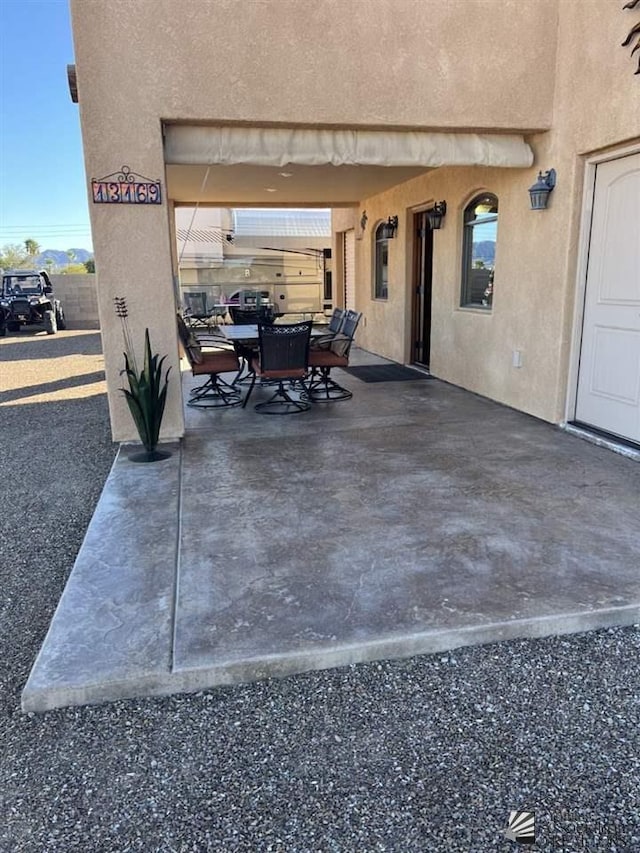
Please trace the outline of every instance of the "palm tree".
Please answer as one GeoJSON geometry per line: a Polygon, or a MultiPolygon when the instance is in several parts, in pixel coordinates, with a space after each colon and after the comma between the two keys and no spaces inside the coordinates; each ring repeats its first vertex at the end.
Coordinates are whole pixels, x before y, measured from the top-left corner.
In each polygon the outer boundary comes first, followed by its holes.
{"type": "Polygon", "coordinates": [[[29,258],[34,258],[35,256],[40,254],[41,248],[39,244],[34,240],[29,238],[24,241],[26,251],[29,258]]]}

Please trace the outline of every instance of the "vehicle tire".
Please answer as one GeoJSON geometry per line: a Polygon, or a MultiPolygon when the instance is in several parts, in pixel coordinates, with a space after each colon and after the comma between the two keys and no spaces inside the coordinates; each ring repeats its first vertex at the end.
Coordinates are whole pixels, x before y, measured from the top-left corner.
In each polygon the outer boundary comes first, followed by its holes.
{"type": "Polygon", "coordinates": [[[64,330],[67,328],[65,315],[62,306],[59,306],[56,311],[56,315],[57,329],[60,330],[64,330]]]}
{"type": "Polygon", "coordinates": [[[45,330],[48,335],[56,334],[57,330],[57,325],[55,312],[53,310],[49,310],[44,312],[43,318],[45,330]]]}
{"type": "Polygon", "coordinates": [[[19,323],[13,322],[9,322],[8,321],[7,326],[8,331],[14,333],[18,332],[20,327],[19,323]]]}

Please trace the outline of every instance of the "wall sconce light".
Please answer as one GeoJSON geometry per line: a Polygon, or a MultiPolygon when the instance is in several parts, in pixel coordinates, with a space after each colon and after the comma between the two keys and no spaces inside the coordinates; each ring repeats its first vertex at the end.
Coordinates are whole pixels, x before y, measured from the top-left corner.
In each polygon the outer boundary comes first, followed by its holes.
{"type": "Polygon", "coordinates": [[[543,174],[540,170],[536,183],[529,188],[530,200],[532,210],[541,210],[547,208],[548,198],[556,184],[556,173],[555,169],[551,169],[543,174]]]}
{"type": "Polygon", "coordinates": [[[367,215],[366,210],[363,210],[360,221],[360,227],[362,232],[364,232],[368,220],[368,216],[367,215]]]}
{"type": "Polygon", "coordinates": [[[388,217],[387,223],[384,223],[383,228],[382,235],[384,239],[391,239],[395,237],[398,227],[398,215],[388,217]]]}
{"type": "Polygon", "coordinates": [[[434,204],[434,207],[426,212],[430,227],[433,230],[439,230],[441,227],[443,218],[446,214],[447,206],[445,200],[434,204]]]}

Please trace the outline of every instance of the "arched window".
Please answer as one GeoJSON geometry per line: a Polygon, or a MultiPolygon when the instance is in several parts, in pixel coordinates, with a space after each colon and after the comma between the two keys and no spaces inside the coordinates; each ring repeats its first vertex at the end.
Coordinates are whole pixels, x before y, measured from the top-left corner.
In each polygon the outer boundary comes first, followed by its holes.
{"type": "Polygon", "coordinates": [[[498,213],[498,199],[494,194],[485,193],[475,197],[465,209],[463,224],[462,281],[460,306],[491,309],[493,297],[495,256],[497,237],[498,213]]]}
{"type": "Polygon", "coordinates": [[[375,234],[375,272],[374,299],[388,299],[388,245],[389,241],[387,235],[388,231],[386,223],[382,223],[377,228],[375,234]]]}

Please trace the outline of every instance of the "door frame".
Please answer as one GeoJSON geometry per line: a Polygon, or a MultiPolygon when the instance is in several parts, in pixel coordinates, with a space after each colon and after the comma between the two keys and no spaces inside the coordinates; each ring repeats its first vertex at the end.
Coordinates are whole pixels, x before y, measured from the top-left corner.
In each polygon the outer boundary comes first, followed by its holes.
{"type": "Polygon", "coordinates": [[[427,211],[433,208],[428,206],[417,210],[413,209],[411,213],[412,242],[410,249],[412,257],[411,288],[411,320],[410,363],[428,369],[431,361],[431,342],[433,303],[433,265],[434,243],[433,230],[428,223],[426,217],[427,211]],[[426,250],[428,244],[429,283],[428,288],[428,293],[423,294],[423,299],[419,300],[416,291],[417,280],[424,274],[426,268],[422,263],[428,259],[418,255],[418,248],[420,244],[420,238],[417,232],[418,217],[422,217],[430,236],[424,245],[426,250]],[[427,297],[429,309],[429,329],[428,354],[425,362],[424,353],[422,362],[416,359],[416,338],[419,334],[424,338],[427,297]],[[417,311],[421,301],[422,312],[417,311]]]}
{"type": "Polygon", "coordinates": [[[342,306],[345,310],[350,308],[355,310],[356,298],[355,286],[356,278],[355,274],[356,262],[356,231],[354,227],[341,232],[341,261],[342,265],[341,288],[341,294],[342,306]],[[348,269],[347,256],[347,241],[349,233],[352,235],[353,245],[353,276],[354,280],[351,284],[351,293],[354,305],[348,305],[348,296],[347,287],[349,282],[347,273],[348,269]]]}
{"type": "Polygon", "coordinates": [[[591,230],[597,166],[605,162],[619,159],[634,154],[640,153],[640,140],[633,143],[588,156],[585,162],[577,261],[576,283],[573,316],[573,326],[570,350],[568,381],[563,425],[573,421],[576,413],[579,372],[586,295],[588,264],[591,236],[591,230]]]}
{"type": "MultiPolygon", "coordinates": [[[[416,364],[413,360],[414,347],[413,342],[413,285],[415,249],[416,240],[413,225],[415,215],[425,212],[433,208],[436,202],[435,197],[408,207],[406,211],[405,221],[412,224],[407,229],[405,248],[405,309],[404,313],[405,325],[404,343],[405,347],[405,364],[416,364]]],[[[433,267],[435,259],[435,239],[432,251],[432,312],[433,310],[433,267]]],[[[430,353],[430,362],[432,361],[433,349],[431,344],[430,353]]],[[[433,328],[433,313],[432,315],[432,330],[433,328]]]]}

